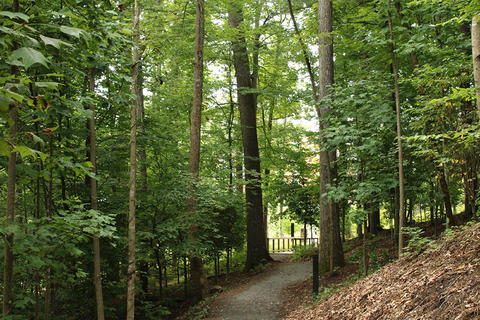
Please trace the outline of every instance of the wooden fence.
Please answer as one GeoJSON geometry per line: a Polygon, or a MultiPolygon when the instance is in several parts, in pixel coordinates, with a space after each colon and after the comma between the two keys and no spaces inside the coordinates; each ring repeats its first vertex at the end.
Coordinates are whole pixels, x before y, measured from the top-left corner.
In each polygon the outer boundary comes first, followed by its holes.
{"type": "Polygon", "coordinates": [[[286,238],[267,238],[267,248],[270,254],[271,253],[291,252],[295,246],[300,246],[311,245],[318,246],[318,238],[300,238],[288,237],[286,238]]]}

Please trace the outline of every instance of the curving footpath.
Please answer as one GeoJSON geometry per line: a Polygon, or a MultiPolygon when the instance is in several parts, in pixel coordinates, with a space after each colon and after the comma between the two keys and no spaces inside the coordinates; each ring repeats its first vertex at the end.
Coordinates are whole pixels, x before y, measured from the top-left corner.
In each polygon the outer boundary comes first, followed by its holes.
{"type": "MultiPolygon", "coordinates": [[[[273,320],[278,319],[277,316],[279,306],[282,300],[281,293],[283,289],[302,281],[311,276],[311,264],[303,262],[297,262],[293,263],[283,263],[271,270],[268,275],[250,283],[241,291],[232,295],[219,296],[214,303],[211,313],[204,319],[213,320],[273,320]]],[[[272,255],[274,259],[278,258],[272,255]]]]}

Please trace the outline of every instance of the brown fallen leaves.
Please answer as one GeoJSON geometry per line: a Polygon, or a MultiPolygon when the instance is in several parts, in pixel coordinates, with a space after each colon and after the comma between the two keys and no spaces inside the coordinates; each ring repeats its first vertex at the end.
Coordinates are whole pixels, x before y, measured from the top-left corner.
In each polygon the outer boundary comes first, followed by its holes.
{"type": "Polygon", "coordinates": [[[415,254],[407,256],[387,266],[366,278],[360,280],[354,285],[333,295],[319,304],[307,309],[300,307],[288,314],[284,319],[307,320],[311,319],[352,320],[395,319],[410,320],[431,319],[439,320],[480,319],[480,225],[478,224],[458,233],[452,239],[436,243],[437,247],[422,254],[415,254]]]}

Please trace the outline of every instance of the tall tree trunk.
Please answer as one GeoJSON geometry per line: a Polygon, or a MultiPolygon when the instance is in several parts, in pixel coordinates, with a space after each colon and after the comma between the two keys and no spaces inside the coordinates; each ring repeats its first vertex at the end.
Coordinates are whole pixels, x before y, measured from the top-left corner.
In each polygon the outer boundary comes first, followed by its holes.
{"type": "MultiPolygon", "coordinates": [[[[265,109],[262,105],[262,119],[265,137],[266,144],[269,144],[269,135],[271,134],[273,125],[273,116],[275,105],[275,98],[271,104],[268,116],[268,119],[265,119],[265,109]]],[[[264,223],[264,231],[267,245],[268,243],[268,203],[265,202],[263,205],[264,217],[263,215],[264,223]]],[[[266,181],[265,186],[268,188],[269,183],[270,169],[266,168],[264,171],[264,181],[266,181]]],[[[277,47],[277,53],[278,51],[278,45],[277,47]]],[[[267,146],[264,147],[267,149],[267,146]]],[[[278,54],[277,57],[278,59],[278,54]]],[[[257,59],[258,61],[258,56],[257,59]]]]}
{"type": "Polygon", "coordinates": [[[474,77],[475,87],[477,88],[476,92],[477,100],[476,98],[477,106],[477,111],[480,118],[480,30],[479,15],[473,16],[472,23],[471,33],[472,41],[472,49],[474,77]]]}
{"type": "MultiPolygon", "coordinates": [[[[195,180],[198,180],[200,157],[201,129],[201,116],[203,96],[203,54],[205,27],[205,23],[204,0],[196,0],[196,20],[195,39],[194,78],[193,99],[191,119],[190,144],[189,172],[195,180]]],[[[192,292],[192,296],[197,302],[206,296],[208,289],[208,284],[201,256],[190,256],[192,292]]],[[[197,210],[198,200],[193,187],[193,192],[187,203],[187,209],[190,214],[195,215],[197,210]]],[[[194,240],[198,238],[198,226],[191,225],[189,236],[194,240]]]]}
{"type": "MultiPolygon", "coordinates": [[[[476,92],[477,100],[476,98],[477,110],[477,122],[480,117],[480,25],[479,20],[480,16],[477,15],[472,18],[472,26],[471,30],[472,44],[473,68],[474,72],[474,83],[476,88],[477,88],[476,92]]],[[[469,156],[470,161],[467,161],[467,166],[472,163],[475,165],[469,166],[466,171],[470,173],[467,176],[469,180],[468,181],[469,196],[466,196],[466,203],[470,201],[471,211],[475,218],[477,218],[476,211],[477,211],[476,202],[477,191],[478,183],[478,177],[476,167],[476,161],[477,159],[473,156],[469,156]]]]}
{"type": "MultiPolygon", "coordinates": [[[[138,70],[139,78],[137,87],[138,107],[138,115],[137,115],[140,128],[140,133],[143,138],[146,134],[145,121],[145,115],[144,96],[143,89],[144,85],[143,64],[140,60],[138,65],[139,71],[138,70]]],[[[141,192],[145,194],[148,192],[148,186],[147,163],[147,157],[145,143],[141,143],[139,146],[140,174],[141,192]]],[[[139,60],[143,59],[142,58],[142,53],[139,53],[139,60]]]]}
{"type": "Polygon", "coordinates": [[[405,221],[408,225],[408,223],[412,224],[413,223],[413,219],[414,203],[412,199],[410,198],[408,202],[407,217],[406,221],[405,221]]]}
{"type": "Polygon", "coordinates": [[[139,10],[138,0],[134,0],[133,38],[132,71],[132,85],[131,92],[134,98],[132,99],[130,133],[130,167],[129,190],[129,205],[128,228],[128,257],[127,280],[127,320],[134,320],[135,308],[135,282],[136,278],[135,249],[135,225],[136,203],[136,174],[137,170],[136,147],[137,124],[138,90],[138,78],[139,54],[138,50],[140,37],[139,24],[140,8],[139,10]]]}
{"type": "MultiPolygon", "coordinates": [[[[49,220],[52,218],[53,210],[53,200],[52,202],[53,194],[53,137],[50,133],[49,142],[49,160],[50,158],[49,186],[45,204],[47,217],[49,220]]],[[[50,318],[50,314],[52,309],[53,301],[52,293],[51,270],[51,266],[48,266],[45,274],[45,287],[44,310],[44,319],[47,320],[50,318]]]]}
{"type": "MultiPolygon", "coordinates": [[[[145,117],[144,96],[143,92],[144,84],[144,76],[142,56],[143,56],[143,52],[139,52],[138,78],[137,93],[138,109],[137,119],[139,126],[140,134],[141,138],[138,147],[140,182],[139,180],[140,186],[139,187],[142,197],[139,198],[139,201],[146,201],[148,192],[147,160],[146,145],[145,137],[146,133],[145,125],[144,121],[145,117]]],[[[144,295],[148,293],[148,286],[149,264],[145,259],[139,260],[139,276],[142,287],[142,291],[144,295]]],[[[145,206],[140,203],[139,207],[144,210],[145,206]]],[[[146,247],[148,241],[144,240],[143,241],[146,247]]]]}
{"type": "Polygon", "coordinates": [[[466,218],[476,217],[476,202],[478,186],[477,166],[477,159],[475,155],[475,151],[471,150],[467,150],[465,153],[464,177],[465,215],[466,218]]]}
{"type": "MultiPolygon", "coordinates": [[[[13,268],[14,258],[13,254],[14,234],[10,233],[5,236],[4,272],[3,279],[3,316],[7,316],[12,313],[13,303],[13,268]]],[[[14,222],[15,218],[15,201],[16,179],[16,167],[17,153],[12,151],[8,160],[7,179],[6,219],[6,223],[7,225],[14,222]]],[[[11,144],[15,145],[16,143],[18,119],[17,116],[17,107],[16,103],[12,103],[9,107],[10,118],[11,122],[9,130],[9,140],[11,144]]],[[[13,0],[13,12],[19,12],[19,0],[13,0]]],[[[18,73],[18,68],[15,66],[11,66],[11,74],[15,77],[18,73]]],[[[17,49],[17,43],[14,41],[14,49],[17,49]]]]}
{"type": "MultiPolygon", "coordinates": [[[[319,252],[319,271],[324,272],[332,269],[334,265],[344,265],[344,260],[343,251],[341,243],[338,210],[338,206],[333,201],[329,201],[326,196],[327,190],[327,185],[332,183],[337,174],[335,164],[335,151],[331,150],[327,150],[322,146],[320,153],[320,225],[319,252]]],[[[329,86],[333,84],[334,78],[333,52],[332,25],[332,4],[331,0],[318,0],[318,10],[319,56],[319,72],[318,95],[318,101],[316,109],[319,120],[319,132],[321,144],[325,143],[323,136],[323,132],[327,128],[328,124],[326,120],[328,113],[328,109],[321,100],[329,95],[329,86]]],[[[315,89],[313,74],[309,74],[312,82],[312,89],[315,89]]],[[[305,51],[303,56],[308,57],[305,51]]]]}
{"type": "MultiPolygon", "coordinates": [[[[265,231],[263,225],[262,197],[260,164],[257,134],[255,94],[250,93],[246,93],[242,90],[253,88],[250,76],[250,70],[245,37],[243,34],[237,34],[233,41],[234,63],[236,74],[243,143],[245,168],[246,186],[247,222],[247,252],[246,269],[249,269],[261,262],[263,259],[270,260],[266,245],[265,231]]],[[[229,8],[229,21],[230,25],[233,29],[237,29],[243,21],[243,13],[241,5],[236,1],[231,1],[229,8]]]]}
{"type": "Polygon", "coordinates": [[[390,49],[393,71],[394,75],[395,91],[396,120],[397,128],[398,156],[399,182],[399,220],[398,233],[399,237],[398,248],[399,258],[403,252],[404,242],[402,229],[404,225],[404,199],[405,195],[404,188],[404,179],[403,160],[402,137],[400,106],[400,98],[399,83],[398,66],[395,53],[394,37],[392,20],[390,12],[391,6],[391,0],[388,0],[388,20],[390,36],[390,49]]]}
{"type": "Polygon", "coordinates": [[[369,233],[373,234],[377,234],[381,229],[380,220],[380,209],[379,204],[378,202],[374,202],[369,212],[369,233]]]}
{"type": "MultiPolygon", "coordinates": [[[[44,198],[44,202],[46,213],[46,218],[52,218],[53,202],[53,137],[50,133],[49,142],[49,156],[50,162],[49,164],[50,168],[49,173],[49,185],[48,188],[44,178],[42,176],[44,198]]],[[[51,267],[48,265],[45,271],[44,310],[44,319],[47,320],[49,319],[51,311],[52,294],[51,271],[51,267]]],[[[40,166],[41,172],[44,172],[44,168],[43,161],[40,160],[40,166]]],[[[37,122],[35,126],[37,133],[39,131],[37,122]]]]}
{"type": "MultiPolygon", "coordinates": [[[[394,213],[393,211],[394,217],[393,215],[394,225],[394,247],[397,247],[398,243],[399,227],[399,215],[400,217],[399,210],[399,188],[397,185],[394,189],[393,203],[394,213]]],[[[398,252],[398,247],[397,250],[398,252]]]]}
{"type": "MultiPolygon", "coordinates": [[[[441,189],[442,190],[446,216],[448,220],[448,225],[456,224],[455,223],[452,209],[451,200],[448,184],[445,173],[445,169],[444,171],[443,169],[438,171],[440,187],[441,189]]],[[[445,164],[442,165],[445,166],[445,164]]]]}
{"type": "Polygon", "coordinates": [[[435,212],[436,208],[435,193],[435,188],[434,183],[432,179],[430,179],[429,201],[430,213],[430,224],[431,226],[435,225],[435,212]]]}
{"type": "MultiPolygon", "coordinates": [[[[320,92],[317,88],[315,77],[310,59],[310,55],[301,35],[299,28],[296,21],[292,5],[291,0],[287,0],[289,11],[302,51],[309,76],[314,101],[317,103],[316,110],[320,119],[324,116],[321,114],[327,110],[321,108],[318,103],[323,98],[328,94],[328,86],[333,83],[333,44],[330,35],[332,31],[331,2],[328,3],[323,1],[319,1],[319,16],[320,49],[322,52],[320,59],[320,63],[324,62],[322,66],[326,71],[324,77],[320,76],[319,83],[319,87],[323,86],[320,92]],[[321,2],[323,7],[320,6],[321,2]]],[[[339,205],[331,201],[328,205],[330,224],[330,231],[328,236],[330,244],[329,255],[328,261],[330,266],[329,269],[333,269],[333,266],[340,266],[344,265],[344,259],[340,229],[339,205]]],[[[322,159],[328,163],[327,179],[331,185],[337,177],[336,154],[334,150],[322,152],[320,156],[322,163],[322,159]]],[[[322,190],[327,190],[322,188],[322,172],[321,170],[320,185],[322,190]]],[[[320,135],[322,135],[322,124],[320,120],[320,135]]],[[[322,257],[320,257],[320,264],[323,263],[322,257]]],[[[320,67],[320,73],[324,72],[320,67]]],[[[324,236],[326,241],[327,235],[324,236]]],[[[320,267],[321,272],[323,267],[320,267]]],[[[325,170],[323,174],[325,177],[325,170]]]]}
{"type": "Polygon", "coordinates": [[[364,229],[363,237],[363,242],[362,253],[363,259],[362,257],[363,263],[363,267],[364,277],[368,276],[369,264],[369,257],[367,249],[368,241],[368,232],[367,219],[365,219],[363,223],[363,231],[364,229]]]}
{"type": "MultiPolygon", "coordinates": [[[[94,258],[94,281],[96,297],[97,311],[97,320],[104,320],[104,309],[101,277],[100,256],[100,245],[98,237],[94,236],[93,238],[94,258]]],[[[92,112],[91,118],[89,119],[90,151],[90,161],[92,165],[91,171],[95,174],[97,173],[96,160],[96,141],[95,118],[95,105],[90,103],[90,109],[92,112]]],[[[97,182],[95,178],[90,178],[90,185],[91,207],[92,210],[98,210],[97,189],[97,182]]],[[[89,68],[89,90],[93,95],[95,88],[95,77],[93,68],[89,68]]]]}
{"type": "Polygon", "coordinates": [[[234,124],[235,106],[233,98],[233,84],[231,70],[231,65],[229,62],[228,67],[228,83],[229,109],[229,115],[227,123],[228,140],[229,152],[229,157],[228,161],[229,165],[229,184],[232,191],[234,190],[233,183],[234,185],[234,167],[233,163],[234,159],[233,144],[233,134],[234,124]]]}
{"type": "MultiPolygon", "coordinates": [[[[3,315],[6,316],[11,314],[13,306],[13,268],[14,258],[13,253],[14,233],[6,234],[5,241],[4,272],[3,281],[3,315]]],[[[14,223],[15,217],[15,200],[16,178],[16,165],[17,153],[13,151],[10,155],[8,162],[8,169],[7,173],[8,177],[7,188],[6,211],[6,224],[14,223]]],[[[15,103],[10,104],[10,115],[11,123],[9,131],[9,142],[15,145],[17,134],[17,126],[18,122],[17,117],[17,107],[15,103]]],[[[16,74],[16,67],[12,67],[12,74],[16,74]]]]}

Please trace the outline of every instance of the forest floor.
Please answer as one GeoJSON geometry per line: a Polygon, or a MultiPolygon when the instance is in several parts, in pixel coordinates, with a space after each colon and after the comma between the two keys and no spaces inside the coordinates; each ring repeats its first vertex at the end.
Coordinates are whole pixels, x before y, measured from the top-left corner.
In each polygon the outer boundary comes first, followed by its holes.
{"type": "Polygon", "coordinates": [[[457,232],[449,231],[438,241],[423,243],[419,252],[413,253],[390,264],[365,278],[358,280],[355,284],[346,285],[346,289],[334,291],[323,300],[316,303],[298,303],[288,306],[289,310],[283,319],[295,320],[300,319],[304,320],[315,319],[369,320],[378,319],[386,320],[395,319],[411,320],[430,319],[441,320],[480,319],[480,224],[460,228],[457,232]]]}
{"type": "MultiPolygon", "coordinates": [[[[271,254],[274,261],[258,273],[244,273],[234,274],[228,283],[221,283],[227,290],[216,297],[211,298],[199,308],[199,305],[177,319],[233,320],[254,319],[262,320],[283,319],[292,311],[303,305],[310,305],[315,302],[312,298],[312,267],[310,259],[299,261],[291,261],[291,254],[271,254]]],[[[362,248],[362,240],[356,239],[346,241],[345,248],[346,266],[333,272],[322,275],[320,279],[320,287],[327,295],[332,290],[337,290],[351,284],[358,278],[359,266],[357,260],[362,248]]],[[[384,232],[375,239],[370,240],[372,248],[380,256],[382,252],[392,251],[392,245],[388,232],[384,232]]],[[[378,262],[382,265],[387,263],[389,258],[387,260],[378,262]]]]}
{"type": "MultiPolygon", "coordinates": [[[[480,319],[480,224],[449,229],[438,241],[428,240],[419,242],[415,252],[395,261],[396,254],[389,231],[385,231],[370,240],[368,246],[371,274],[364,279],[361,265],[362,241],[357,239],[346,241],[345,246],[346,266],[320,276],[320,292],[316,299],[312,298],[311,260],[290,262],[287,255],[272,255],[275,261],[256,274],[238,274],[231,284],[228,290],[210,299],[201,306],[201,312],[181,319],[236,320],[248,319],[321,320],[365,320],[422,319],[455,320],[480,319]]],[[[442,231],[424,224],[424,235],[435,237],[442,231]]]]}

